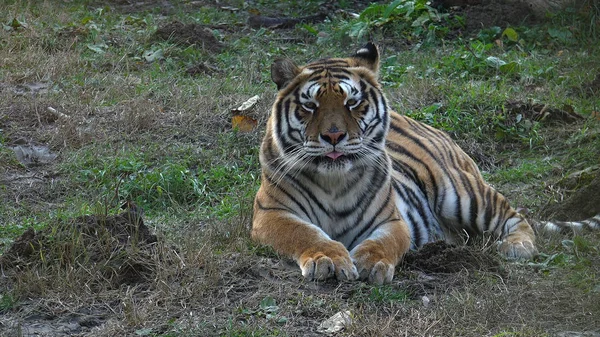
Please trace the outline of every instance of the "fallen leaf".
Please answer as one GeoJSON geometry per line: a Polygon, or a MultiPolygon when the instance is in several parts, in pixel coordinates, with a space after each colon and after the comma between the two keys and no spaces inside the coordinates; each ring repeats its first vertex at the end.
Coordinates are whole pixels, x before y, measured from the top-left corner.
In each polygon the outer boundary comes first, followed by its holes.
{"type": "Polygon", "coordinates": [[[108,47],[108,45],[101,43],[103,44],[86,44],[87,48],[97,53],[101,54],[105,53],[105,49],[109,48],[108,47]]]}
{"type": "Polygon", "coordinates": [[[513,29],[509,27],[505,29],[502,34],[502,38],[506,36],[510,41],[517,42],[518,40],[518,33],[513,29]]]}
{"type": "Polygon", "coordinates": [[[257,9],[252,8],[248,10],[249,13],[253,15],[261,15],[261,12],[257,9]]]}
{"type": "Polygon", "coordinates": [[[249,111],[249,110],[257,104],[260,98],[260,96],[259,95],[255,95],[243,103],[237,108],[232,110],[233,113],[241,113],[249,111]]]}
{"type": "Polygon", "coordinates": [[[237,130],[241,132],[251,132],[257,125],[257,120],[251,117],[242,115],[234,115],[232,118],[232,128],[237,130]]]}
{"type": "Polygon", "coordinates": [[[162,49],[157,49],[159,50],[148,50],[143,53],[143,56],[146,61],[146,62],[150,63],[155,61],[160,60],[164,58],[162,49]]]}
{"type": "Polygon", "coordinates": [[[13,18],[13,19],[10,24],[11,27],[15,30],[19,29],[20,28],[27,28],[27,24],[23,21],[18,20],[17,18],[13,18]]]}

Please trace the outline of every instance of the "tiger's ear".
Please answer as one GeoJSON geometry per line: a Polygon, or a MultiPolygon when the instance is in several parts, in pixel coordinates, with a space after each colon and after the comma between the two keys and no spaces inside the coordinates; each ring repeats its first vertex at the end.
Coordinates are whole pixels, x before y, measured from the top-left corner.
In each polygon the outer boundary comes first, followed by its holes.
{"type": "Polygon", "coordinates": [[[288,84],[300,73],[300,69],[294,62],[289,59],[278,59],[272,64],[271,69],[271,77],[273,81],[277,86],[278,90],[282,89],[288,84]]]}
{"type": "Polygon", "coordinates": [[[371,42],[369,42],[357,51],[353,57],[357,62],[359,66],[365,67],[371,70],[377,74],[379,70],[379,52],[377,46],[371,42]]]}

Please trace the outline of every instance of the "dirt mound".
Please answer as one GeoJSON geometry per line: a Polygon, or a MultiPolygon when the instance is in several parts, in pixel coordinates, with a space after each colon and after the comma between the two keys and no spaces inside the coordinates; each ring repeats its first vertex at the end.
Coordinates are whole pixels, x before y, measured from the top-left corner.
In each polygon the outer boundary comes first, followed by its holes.
{"type": "Polygon", "coordinates": [[[586,186],[577,190],[571,197],[564,202],[559,204],[554,204],[550,206],[543,212],[544,218],[562,221],[573,221],[584,220],[600,213],[600,196],[597,194],[600,189],[600,171],[597,171],[594,179],[586,186]]]}
{"type": "Polygon", "coordinates": [[[151,250],[157,239],[143,222],[141,209],[129,202],[124,212],[114,216],[90,215],[79,217],[54,226],[50,226],[40,232],[30,228],[24,232],[0,258],[0,267],[7,269],[11,268],[22,269],[43,265],[51,267],[90,266],[102,266],[98,270],[103,278],[111,281],[112,286],[119,286],[123,284],[133,284],[144,282],[152,272],[151,250]]]}
{"type": "Polygon", "coordinates": [[[202,25],[192,23],[187,25],[177,21],[173,21],[163,26],[158,28],[154,35],[154,38],[160,40],[169,40],[174,42],[174,43],[186,46],[195,45],[209,52],[218,53],[224,48],[223,44],[216,39],[209,28],[202,25]]]}
{"type": "Polygon", "coordinates": [[[415,251],[411,251],[405,255],[403,263],[403,268],[417,270],[426,273],[456,273],[465,270],[474,270],[495,272],[499,271],[500,265],[499,260],[491,254],[488,254],[471,246],[457,246],[451,245],[443,241],[438,241],[427,244],[415,251]]]}
{"type": "Polygon", "coordinates": [[[508,101],[505,105],[503,111],[498,111],[498,114],[504,114],[506,117],[505,125],[514,125],[524,120],[528,120],[546,123],[547,124],[556,124],[573,123],[584,120],[584,117],[574,111],[573,106],[566,105],[561,109],[544,104],[518,101],[508,101]]]}
{"type": "Polygon", "coordinates": [[[539,21],[536,16],[531,7],[522,2],[514,2],[502,0],[495,0],[491,1],[482,1],[482,3],[476,6],[468,6],[463,9],[462,14],[465,18],[466,31],[478,31],[483,28],[487,28],[495,26],[505,28],[509,26],[530,25],[535,24],[539,21]]]}
{"type": "Polygon", "coordinates": [[[494,0],[487,1],[475,0],[437,0],[432,2],[433,7],[448,9],[453,14],[463,17],[465,23],[464,32],[469,33],[477,33],[482,29],[496,26],[503,28],[510,26],[529,25],[535,24],[540,21],[533,7],[524,2],[518,1],[494,0]]]}
{"type": "Polygon", "coordinates": [[[573,93],[581,95],[582,97],[591,98],[600,95],[600,73],[598,73],[592,81],[585,83],[584,82],[581,86],[573,87],[572,89],[573,93]]]}

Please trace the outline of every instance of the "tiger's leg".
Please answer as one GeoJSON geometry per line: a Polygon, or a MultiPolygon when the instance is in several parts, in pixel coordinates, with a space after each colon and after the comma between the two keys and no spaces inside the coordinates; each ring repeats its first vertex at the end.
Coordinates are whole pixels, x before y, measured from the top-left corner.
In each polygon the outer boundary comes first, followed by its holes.
{"type": "Polygon", "coordinates": [[[525,219],[510,207],[510,211],[515,213],[512,217],[506,220],[505,233],[499,242],[498,251],[510,259],[529,259],[537,255],[537,250],[535,246],[535,237],[533,229],[525,219]]]}
{"type": "Polygon", "coordinates": [[[491,234],[498,239],[498,248],[500,253],[512,259],[522,258],[527,259],[537,255],[537,250],[535,246],[535,235],[532,228],[525,218],[510,206],[506,198],[483,180],[478,171],[473,173],[453,170],[452,172],[455,179],[445,191],[451,191],[443,195],[442,202],[439,213],[446,227],[455,232],[465,231],[469,233],[485,234],[491,234]]]}
{"type": "Polygon", "coordinates": [[[334,276],[339,280],[354,280],[358,278],[358,274],[347,249],[339,242],[332,240],[318,227],[304,221],[284,210],[266,207],[259,202],[257,197],[255,205],[252,234],[252,238],[260,243],[272,246],[278,253],[294,258],[301,269],[303,276],[309,280],[323,280],[334,276]]]}
{"type": "Polygon", "coordinates": [[[401,258],[410,249],[410,235],[406,223],[402,220],[393,220],[378,227],[370,236],[355,247],[350,253],[355,264],[358,272],[361,279],[366,279],[371,283],[378,285],[391,282],[394,275],[395,267],[401,258]]]}

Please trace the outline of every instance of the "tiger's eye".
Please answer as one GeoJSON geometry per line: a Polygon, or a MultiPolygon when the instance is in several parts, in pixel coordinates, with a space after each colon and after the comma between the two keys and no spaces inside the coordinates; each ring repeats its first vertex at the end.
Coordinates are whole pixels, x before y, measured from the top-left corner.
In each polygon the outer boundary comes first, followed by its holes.
{"type": "Polygon", "coordinates": [[[348,99],[346,102],[347,105],[349,106],[353,106],[357,103],[359,102],[355,99],[348,99]]]}
{"type": "Polygon", "coordinates": [[[317,105],[313,102],[306,102],[302,104],[303,108],[310,111],[314,111],[317,107],[317,105]]]}

